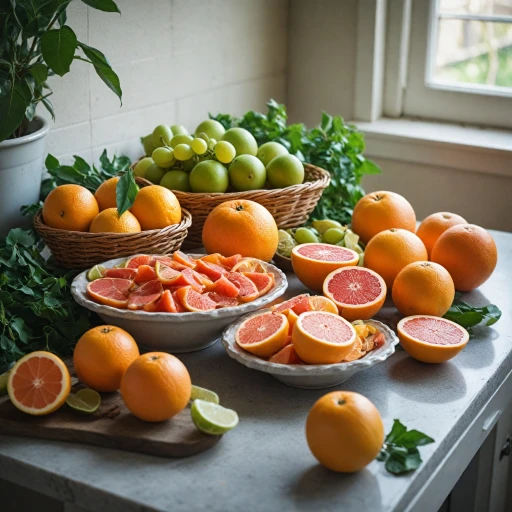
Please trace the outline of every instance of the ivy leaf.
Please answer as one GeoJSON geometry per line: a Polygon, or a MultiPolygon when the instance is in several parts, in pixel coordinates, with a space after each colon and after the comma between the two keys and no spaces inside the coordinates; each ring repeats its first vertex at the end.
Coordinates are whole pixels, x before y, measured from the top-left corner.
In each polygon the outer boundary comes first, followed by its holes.
{"type": "Polygon", "coordinates": [[[69,26],[65,25],[57,29],[52,29],[44,33],[41,39],[41,47],[43,58],[50,68],[61,77],[69,71],[77,46],[77,38],[75,33],[69,26]]]}
{"type": "Polygon", "coordinates": [[[119,217],[132,206],[138,193],[139,189],[135,181],[133,171],[129,168],[118,181],[116,189],[116,201],[119,217]]]}
{"type": "Polygon", "coordinates": [[[113,0],[82,0],[85,4],[93,8],[106,12],[114,12],[121,13],[121,12],[116,4],[113,0]]]}

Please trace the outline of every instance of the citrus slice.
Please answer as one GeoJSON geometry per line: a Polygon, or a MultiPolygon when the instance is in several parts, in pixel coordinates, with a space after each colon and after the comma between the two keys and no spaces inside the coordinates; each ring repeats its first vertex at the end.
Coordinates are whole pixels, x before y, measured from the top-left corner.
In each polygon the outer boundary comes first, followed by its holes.
{"type": "Polygon", "coordinates": [[[99,408],[101,404],[101,397],[99,393],[92,389],[81,389],[75,394],[69,394],[66,400],[66,404],[75,411],[82,414],[94,414],[99,408]]]}
{"type": "Polygon", "coordinates": [[[160,298],[163,292],[162,284],[157,280],[153,280],[142,284],[139,288],[138,288],[129,294],[127,308],[132,310],[145,309],[154,310],[151,306],[155,305],[160,298]]]}
{"type": "Polygon", "coordinates": [[[267,269],[264,263],[259,260],[255,258],[242,258],[238,263],[234,265],[231,269],[232,272],[251,272],[266,273],[267,269]]]}
{"type": "Polygon", "coordinates": [[[220,402],[219,397],[216,393],[212,391],[198,386],[192,385],[191,392],[191,401],[198,399],[201,400],[217,404],[221,403],[220,402]]]}
{"type": "Polygon", "coordinates": [[[438,363],[446,361],[456,356],[466,345],[469,339],[469,334],[464,328],[452,321],[438,317],[426,315],[416,315],[404,318],[397,324],[397,330],[401,345],[409,355],[418,360],[427,363],[438,363]]]}
{"type": "Polygon", "coordinates": [[[218,265],[221,265],[220,261],[221,255],[220,253],[214,253],[203,256],[199,259],[205,262],[214,263],[218,265]]]}
{"type": "Polygon", "coordinates": [[[229,272],[226,276],[229,281],[236,285],[239,289],[239,300],[244,303],[252,301],[259,297],[259,292],[255,284],[250,279],[246,277],[242,274],[238,272],[229,272]]]}
{"type": "Polygon", "coordinates": [[[193,269],[196,265],[195,261],[190,258],[190,257],[181,251],[176,251],[173,255],[173,257],[174,261],[193,269]]]}
{"type": "Polygon", "coordinates": [[[199,293],[190,286],[186,286],[181,288],[176,291],[176,294],[182,304],[186,310],[193,312],[207,311],[209,310],[216,309],[217,303],[210,299],[208,295],[199,293]]]}
{"type": "Polygon", "coordinates": [[[225,268],[221,266],[214,263],[208,262],[204,262],[206,261],[199,259],[196,263],[195,270],[205,275],[209,278],[214,281],[218,280],[223,274],[227,272],[225,268]]]}
{"type": "Polygon", "coordinates": [[[228,280],[225,276],[221,276],[215,283],[213,291],[221,295],[234,298],[238,297],[240,289],[236,284],[228,280]]]}
{"type": "Polygon", "coordinates": [[[7,393],[7,385],[9,377],[10,371],[8,371],[0,375],[0,397],[6,395],[7,393]]]}
{"type": "Polygon", "coordinates": [[[10,371],[8,383],[8,393],[12,402],[19,410],[32,415],[45,415],[53,412],[60,408],[66,400],[71,388],[71,379],[68,369],[61,359],[52,353],[44,351],[37,351],[29,354],[20,359],[10,371]]]}
{"type": "Polygon", "coordinates": [[[233,307],[239,304],[237,298],[231,297],[226,296],[216,292],[208,292],[207,294],[210,299],[217,303],[217,307],[233,307]]]}
{"type": "Polygon", "coordinates": [[[288,344],[270,358],[269,361],[270,362],[282,364],[303,364],[296,352],[293,344],[288,344]]]}
{"type": "Polygon", "coordinates": [[[158,279],[162,284],[173,284],[180,275],[181,271],[173,268],[169,266],[161,261],[156,261],[155,268],[155,272],[158,279]]]}
{"type": "Polygon", "coordinates": [[[165,312],[172,313],[177,312],[177,308],[174,299],[170,290],[164,290],[161,297],[158,301],[155,306],[155,312],[165,312]]]}
{"type": "Polygon", "coordinates": [[[360,337],[358,336],[351,351],[344,357],[343,361],[346,362],[350,362],[359,359],[365,355],[365,353],[362,349],[363,346],[360,337]]]}
{"type": "Polygon", "coordinates": [[[137,269],[129,268],[109,268],[104,271],[103,277],[118,278],[123,279],[129,279],[133,280],[137,273],[137,269]]]}
{"type": "Polygon", "coordinates": [[[232,271],[233,267],[237,264],[239,263],[242,258],[241,254],[237,254],[227,257],[220,255],[220,264],[232,271]]]}
{"type": "Polygon", "coordinates": [[[294,271],[300,281],[306,286],[314,291],[321,292],[324,280],[331,272],[339,268],[347,266],[354,266],[358,264],[359,258],[358,254],[353,250],[338,246],[320,243],[308,243],[294,247],[291,254],[291,260],[294,271]]]}
{"type": "Polygon", "coordinates": [[[102,277],[104,277],[104,272],[105,274],[106,269],[104,266],[100,265],[94,265],[88,272],[86,276],[88,281],[93,281],[102,277]]]}
{"type": "Polygon", "coordinates": [[[274,284],[274,274],[270,273],[245,272],[244,271],[243,275],[251,280],[256,286],[258,290],[259,296],[263,296],[270,291],[274,284]]]}
{"type": "Polygon", "coordinates": [[[322,296],[312,296],[308,298],[309,311],[324,311],[329,312],[334,314],[338,314],[338,309],[335,303],[330,299],[326,297],[322,296]]]}
{"type": "Polygon", "coordinates": [[[289,324],[289,336],[293,332],[293,328],[298,318],[298,316],[293,309],[288,309],[282,312],[287,317],[289,324]]]}
{"type": "Polygon", "coordinates": [[[295,324],[292,334],[292,342],[300,359],[309,364],[332,364],[341,362],[352,349],[357,338],[354,327],[344,319],[332,313],[317,311],[310,311],[300,315],[295,324]]]}
{"type": "Polygon", "coordinates": [[[133,284],[132,280],[115,278],[101,278],[90,282],[87,286],[87,293],[92,299],[101,304],[121,309],[125,309],[128,304],[128,300],[129,290],[133,284]]]}
{"type": "Polygon", "coordinates": [[[188,269],[186,273],[190,272],[193,276],[196,282],[202,287],[208,291],[210,291],[214,289],[215,285],[215,283],[209,278],[205,275],[198,272],[196,270],[188,269]]]}
{"type": "Polygon", "coordinates": [[[194,423],[198,429],[204,433],[212,435],[221,435],[237,426],[239,422],[238,414],[233,410],[225,408],[217,404],[202,400],[194,400],[191,409],[191,416],[194,423]]]}
{"type": "Polygon", "coordinates": [[[126,261],[125,268],[130,268],[137,269],[141,265],[149,265],[154,266],[156,262],[155,258],[151,255],[136,255],[126,261]]]}
{"type": "Polygon", "coordinates": [[[184,307],[179,298],[176,291],[174,291],[170,293],[172,293],[172,296],[174,300],[176,308],[176,312],[180,313],[187,312],[187,309],[184,307]]]}
{"type": "Polygon", "coordinates": [[[302,294],[294,297],[286,301],[280,303],[272,307],[271,310],[277,313],[284,312],[289,309],[291,309],[297,314],[308,311],[309,309],[309,294],[302,294]]]}
{"type": "MultiPolygon", "coordinates": [[[[133,281],[137,284],[143,283],[157,279],[157,276],[153,266],[148,265],[144,264],[139,266],[136,274],[133,281]]],[[[160,262],[156,261],[155,265],[160,262]]]]}
{"type": "Polygon", "coordinates": [[[361,319],[369,319],[379,312],[383,305],[386,297],[387,287],[383,278],[375,272],[369,269],[361,267],[345,267],[334,271],[326,277],[323,288],[324,295],[332,300],[336,305],[341,316],[350,321],[361,319]]]}
{"type": "Polygon", "coordinates": [[[278,313],[264,313],[249,318],[243,321],[235,332],[235,341],[241,348],[253,354],[263,357],[270,357],[285,346],[286,341],[288,334],[288,321],[285,315],[278,313]]]}

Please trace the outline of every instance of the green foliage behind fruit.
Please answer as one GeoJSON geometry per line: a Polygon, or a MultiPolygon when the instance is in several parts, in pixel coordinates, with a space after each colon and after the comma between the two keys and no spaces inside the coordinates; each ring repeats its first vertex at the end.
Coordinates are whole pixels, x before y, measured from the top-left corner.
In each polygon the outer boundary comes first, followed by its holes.
{"type": "Polygon", "coordinates": [[[211,118],[220,122],[226,130],[235,126],[245,128],[253,134],[259,146],[272,140],[282,144],[302,161],[324,168],[331,173],[331,184],[324,192],[311,218],[320,219],[329,218],[345,224],[350,222],[354,205],[365,194],[360,181],[365,174],[378,174],[382,172],[377,165],[363,156],[365,146],[363,134],[353,125],[346,124],[340,116],[331,116],[324,112],[319,125],[311,129],[306,128],[303,124],[287,124],[286,107],[272,100],[267,103],[268,109],[267,114],[250,111],[239,119],[227,114],[210,115],[211,118]]]}

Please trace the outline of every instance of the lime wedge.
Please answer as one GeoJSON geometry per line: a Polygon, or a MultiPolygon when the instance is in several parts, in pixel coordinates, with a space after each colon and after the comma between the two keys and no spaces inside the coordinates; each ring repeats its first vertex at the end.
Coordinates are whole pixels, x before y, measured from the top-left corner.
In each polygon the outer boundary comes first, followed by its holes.
{"type": "Polygon", "coordinates": [[[103,277],[103,274],[106,269],[104,266],[100,265],[95,265],[88,271],[87,276],[88,281],[93,281],[95,280],[103,277]]]}
{"type": "Polygon", "coordinates": [[[9,376],[10,371],[8,371],[1,375],[0,376],[0,396],[3,396],[7,394],[7,384],[9,376]]]}
{"type": "Polygon", "coordinates": [[[214,403],[201,400],[194,400],[191,409],[191,416],[194,423],[199,430],[207,434],[214,435],[220,435],[236,427],[239,421],[238,415],[235,411],[228,409],[214,403]]]}
{"type": "Polygon", "coordinates": [[[125,268],[128,261],[129,260],[124,260],[118,263],[119,264],[114,265],[114,268],[125,268]]]}
{"type": "Polygon", "coordinates": [[[101,398],[98,392],[91,389],[81,389],[75,394],[70,394],[66,400],[67,405],[75,411],[82,414],[92,414],[96,412],[99,408],[101,403],[101,398]]]}
{"type": "Polygon", "coordinates": [[[198,399],[216,404],[219,404],[219,396],[214,392],[204,388],[198,386],[192,385],[191,399],[192,401],[198,399]]]}

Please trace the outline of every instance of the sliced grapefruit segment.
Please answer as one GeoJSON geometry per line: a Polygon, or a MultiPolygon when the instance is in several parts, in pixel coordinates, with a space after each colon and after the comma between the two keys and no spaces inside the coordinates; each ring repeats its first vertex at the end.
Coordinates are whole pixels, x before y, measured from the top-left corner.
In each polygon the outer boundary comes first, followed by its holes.
{"type": "Polygon", "coordinates": [[[261,297],[270,291],[274,284],[274,275],[271,273],[244,272],[243,275],[251,280],[256,286],[261,297]]]}
{"type": "Polygon", "coordinates": [[[344,357],[343,361],[346,362],[351,362],[355,360],[357,360],[364,356],[366,352],[363,351],[363,345],[361,340],[358,336],[351,351],[344,357]]]}
{"type": "Polygon", "coordinates": [[[92,299],[101,304],[121,309],[125,309],[127,307],[128,303],[127,299],[133,283],[132,280],[116,278],[100,278],[87,284],[87,293],[92,299]]]}
{"type": "Polygon", "coordinates": [[[309,311],[324,311],[336,314],[338,314],[338,309],[335,303],[330,299],[326,297],[322,296],[312,296],[308,298],[309,311]]]}
{"type": "Polygon", "coordinates": [[[202,257],[199,259],[205,262],[213,263],[219,265],[221,265],[221,254],[219,253],[213,253],[202,257]]]}
{"type": "Polygon", "coordinates": [[[203,286],[205,290],[210,291],[214,289],[215,285],[215,283],[205,275],[200,273],[195,270],[190,269],[197,283],[198,283],[203,286]]]}
{"type": "MultiPolygon", "coordinates": [[[[180,276],[181,272],[180,270],[177,270],[169,266],[161,261],[157,261],[155,265],[155,270],[156,276],[162,284],[173,284],[176,279],[180,276]]],[[[183,268],[188,268],[187,266],[183,268]]]]}
{"type": "Polygon", "coordinates": [[[19,410],[32,415],[44,415],[54,412],[64,404],[71,388],[71,380],[69,372],[63,361],[54,354],[44,351],[36,351],[25,356],[16,363],[10,372],[7,387],[9,396],[12,402],[19,410]]]}
{"type": "Polygon", "coordinates": [[[344,267],[334,271],[327,276],[324,282],[323,289],[324,295],[332,300],[336,305],[341,316],[350,321],[370,319],[379,312],[383,305],[386,297],[387,288],[383,278],[375,272],[369,269],[361,267],[344,267]]]}
{"type": "Polygon", "coordinates": [[[251,272],[266,273],[267,269],[266,265],[261,261],[255,258],[242,258],[239,262],[234,265],[231,269],[232,272],[251,272]]]}
{"type": "Polygon", "coordinates": [[[220,264],[227,268],[227,269],[232,270],[234,266],[238,263],[239,263],[242,258],[241,254],[237,254],[227,257],[220,255],[220,264]]]}
{"type": "Polygon", "coordinates": [[[196,262],[195,270],[205,275],[209,278],[214,281],[218,280],[223,274],[227,272],[225,268],[221,266],[214,263],[202,261],[201,259],[196,262]]]}
{"type": "Polygon", "coordinates": [[[170,290],[164,290],[161,297],[156,304],[155,311],[158,312],[164,312],[173,313],[177,312],[177,308],[174,299],[170,290]]]}
{"type": "Polygon", "coordinates": [[[303,363],[298,356],[293,345],[289,344],[284,346],[281,350],[272,356],[268,361],[281,364],[303,364],[303,363]]]}
{"type": "Polygon", "coordinates": [[[353,250],[339,246],[320,243],[308,243],[296,246],[292,249],[291,258],[293,269],[299,280],[307,287],[317,292],[322,292],[323,283],[328,274],[341,267],[358,265],[359,259],[359,255],[353,250]]]}
{"type": "Polygon", "coordinates": [[[254,283],[250,279],[246,277],[242,274],[238,272],[229,272],[226,276],[229,281],[234,284],[239,288],[239,298],[241,302],[249,302],[255,300],[259,295],[258,289],[254,283]]]}
{"type": "Polygon", "coordinates": [[[213,291],[219,294],[219,295],[223,295],[229,297],[234,298],[238,297],[240,289],[236,284],[228,280],[226,276],[222,276],[215,282],[214,286],[213,291]]]}
{"type": "MultiPolygon", "coordinates": [[[[136,274],[133,281],[137,284],[139,284],[157,279],[157,275],[153,266],[143,264],[139,266],[136,274]]],[[[159,261],[155,263],[160,263],[159,261]]]]}
{"type": "Polygon", "coordinates": [[[196,262],[187,255],[181,251],[176,251],[173,255],[173,260],[183,265],[193,269],[196,265],[196,262]]]}
{"type": "Polygon", "coordinates": [[[301,360],[309,364],[332,364],[341,362],[352,349],[357,338],[355,328],[348,322],[336,314],[320,311],[310,311],[300,315],[295,324],[292,334],[292,342],[301,360]]]}
{"type": "Polygon", "coordinates": [[[137,269],[141,265],[147,265],[154,266],[156,261],[153,255],[136,255],[126,261],[125,268],[130,268],[137,269]]]}
{"type": "Polygon", "coordinates": [[[288,334],[288,320],[283,314],[267,313],[263,313],[249,318],[243,321],[235,332],[235,341],[241,348],[251,353],[261,357],[270,357],[285,346],[286,341],[288,334]]]}
{"type": "Polygon", "coordinates": [[[283,314],[287,317],[289,324],[289,335],[291,335],[293,331],[293,328],[298,318],[298,316],[294,311],[293,309],[287,309],[281,314],[283,314]]]}
{"type": "Polygon", "coordinates": [[[286,311],[288,309],[293,309],[295,313],[299,314],[305,312],[309,310],[309,294],[301,294],[275,305],[271,308],[274,312],[278,313],[286,311]]]}
{"type": "Polygon", "coordinates": [[[128,309],[136,310],[145,308],[150,311],[152,310],[152,305],[156,303],[161,296],[163,291],[162,285],[159,280],[153,280],[142,284],[142,285],[135,290],[131,292],[128,298],[128,309]]]}
{"type": "Polygon", "coordinates": [[[177,290],[171,292],[175,303],[176,309],[176,310],[178,313],[187,312],[187,310],[183,305],[180,300],[177,294],[177,290]]]}
{"type": "Polygon", "coordinates": [[[454,357],[467,345],[469,338],[469,334],[464,328],[452,321],[439,317],[424,315],[416,315],[404,318],[397,324],[397,330],[401,345],[409,355],[418,360],[427,363],[440,363],[448,360],[454,357]]]}
{"type": "Polygon", "coordinates": [[[235,297],[231,297],[215,292],[208,292],[207,294],[210,299],[217,303],[217,307],[233,307],[238,305],[239,301],[235,297]]]}
{"type": "Polygon", "coordinates": [[[176,295],[179,299],[181,303],[187,311],[194,312],[206,311],[209,310],[216,309],[217,303],[208,297],[208,295],[199,293],[190,286],[186,286],[176,291],[176,295]]]}
{"type": "Polygon", "coordinates": [[[137,273],[137,269],[129,268],[110,268],[105,270],[103,277],[110,278],[130,279],[133,280],[137,273]]]}

